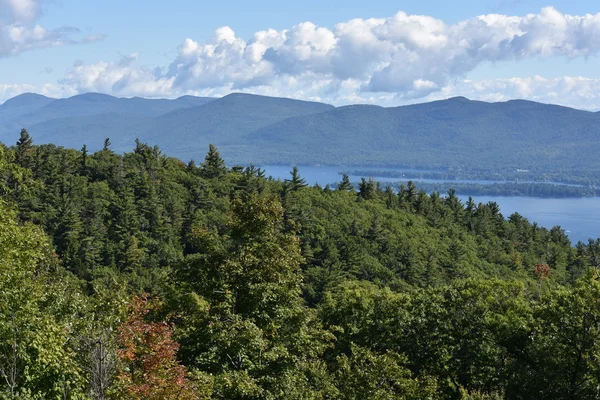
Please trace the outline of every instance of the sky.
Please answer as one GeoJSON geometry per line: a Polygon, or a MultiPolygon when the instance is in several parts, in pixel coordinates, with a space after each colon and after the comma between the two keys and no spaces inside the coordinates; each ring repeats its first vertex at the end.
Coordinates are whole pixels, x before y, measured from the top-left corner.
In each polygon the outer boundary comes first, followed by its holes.
{"type": "Polygon", "coordinates": [[[243,92],[325,102],[337,105],[366,103],[390,106],[430,101],[456,96],[485,101],[503,101],[519,98],[592,110],[600,110],[600,2],[593,0],[458,0],[451,1],[305,0],[299,2],[230,0],[224,1],[168,0],[0,0],[0,103],[23,92],[34,92],[53,97],[65,97],[88,92],[100,92],[122,97],[175,98],[183,95],[222,96],[232,92],[243,92]]]}

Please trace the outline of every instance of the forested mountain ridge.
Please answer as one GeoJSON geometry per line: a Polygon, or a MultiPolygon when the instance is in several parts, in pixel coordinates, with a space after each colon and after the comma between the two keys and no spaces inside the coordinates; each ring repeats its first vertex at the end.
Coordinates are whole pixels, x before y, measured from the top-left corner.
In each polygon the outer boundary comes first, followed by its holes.
{"type": "Polygon", "coordinates": [[[516,214],[503,218],[497,204],[462,203],[453,192],[428,195],[411,184],[397,192],[365,179],[356,192],[345,178],[335,188],[308,187],[295,167],[285,182],[270,180],[255,166],[228,168],[213,145],[200,165],[165,156],[159,149],[137,141],[134,151],[121,155],[111,150],[111,139],[98,151],[64,149],[53,145],[35,145],[25,130],[14,147],[0,146],[0,375],[0,393],[7,398],[224,399],[531,399],[591,399],[597,397],[600,321],[599,239],[572,246],[561,228],[544,229],[516,214]]]}
{"type": "Polygon", "coordinates": [[[273,148],[273,154],[269,154],[269,162],[282,162],[293,155],[294,147],[303,156],[306,163],[319,163],[326,159],[339,165],[400,165],[427,168],[456,168],[515,172],[516,168],[543,172],[597,170],[599,166],[593,155],[600,145],[600,114],[563,107],[526,101],[510,101],[503,103],[486,103],[459,97],[428,103],[391,108],[358,105],[341,107],[325,113],[288,119],[261,129],[251,134],[252,140],[261,148],[273,148]],[[277,159],[277,154],[282,154],[281,159],[277,159]],[[281,148],[287,152],[278,153],[281,148]]]}
{"type": "Polygon", "coordinates": [[[156,118],[148,128],[140,137],[145,141],[159,144],[162,148],[167,136],[169,140],[169,153],[189,159],[201,158],[209,143],[219,143],[220,147],[230,149],[230,159],[234,160],[238,158],[235,154],[242,156],[254,153],[257,148],[252,141],[244,140],[245,136],[253,131],[291,117],[311,115],[316,114],[333,109],[333,106],[321,103],[253,95],[238,93],[234,93],[202,106],[177,110],[156,118]]]}
{"type": "MultiPolygon", "coordinates": [[[[115,140],[129,130],[136,130],[144,126],[150,119],[175,110],[205,104],[215,99],[187,96],[172,100],[162,99],[120,98],[98,93],[87,93],[63,99],[54,99],[34,94],[27,93],[9,100],[0,106],[0,140],[6,140],[6,137],[14,136],[14,132],[26,127],[31,131],[36,131],[40,141],[48,143],[58,143],[65,146],[73,146],[78,148],[85,142],[98,142],[100,148],[103,138],[107,137],[106,132],[114,132],[115,140]]],[[[131,137],[125,135],[123,143],[127,142],[129,147],[136,136],[131,137]]]]}
{"type": "Polygon", "coordinates": [[[25,94],[10,100],[0,106],[0,140],[11,142],[17,138],[14,133],[25,127],[36,136],[39,143],[48,143],[77,148],[86,142],[92,151],[100,149],[104,138],[111,136],[114,150],[121,153],[130,149],[136,138],[159,144],[176,156],[186,159],[202,157],[206,147],[213,141],[221,143],[244,155],[254,151],[252,145],[240,139],[247,133],[288,117],[322,112],[334,108],[328,104],[234,93],[219,99],[185,96],[172,100],[160,99],[120,98],[98,93],[88,93],[65,99],[50,99],[39,95],[25,94]]]}
{"type": "Polygon", "coordinates": [[[600,114],[563,107],[520,100],[497,103],[474,101],[461,97],[427,103],[388,108],[365,105],[354,105],[335,108],[327,104],[236,93],[218,99],[198,98],[187,96],[175,100],[119,99],[110,96],[90,93],[66,99],[54,100],[35,95],[22,95],[0,106],[0,140],[13,143],[24,126],[41,142],[77,148],[86,143],[92,151],[101,149],[103,137],[111,137],[114,151],[121,153],[132,147],[135,138],[157,144],[169,154],[185,160],[200,159],[209,143],[218,143],[225,159],[232,164],[320,164],[356,166],[408,166],[429,169],[457,170],[484,173],[513,174],[518,170],[527,170],[536,175],[549,174],[588,178],[600,171],[600,163],[595,155],[600,151],[600,114]]]}

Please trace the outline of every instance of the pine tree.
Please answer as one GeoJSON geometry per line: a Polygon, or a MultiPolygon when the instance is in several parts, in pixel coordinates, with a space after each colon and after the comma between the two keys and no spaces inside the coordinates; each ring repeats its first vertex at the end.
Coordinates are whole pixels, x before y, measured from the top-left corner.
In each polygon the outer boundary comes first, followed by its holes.
{"type": "Polygon", "coordinates": [[[353,190],[353,187],[347,174],[343,174],[342,181],[338,184],[337,189],[341,191],[349,191],[353,190]]]}
{"type": "Polygon", "coordinates": [[[307,186],[307,185],[306,181],[302,178],[301,178],[299,174],[299,170],[297,166],[293,166],[291,173],[290,171],[291,176],[291,180],[286,180],[286,188],[291,191],[296,191],[302,188],[307,186]]]}
{"type": "Polygon", "coordinates": [[[386,196],[386,205],[388,209],[392,209],[396,207],[397,202],[397,198],[392,188],[388,185],[386,188],[385,192],[386,196]]]}
{"type": "Polygon", "coordinates": [[[192,159],[188,162],[187,167],[188,171],[192,172],[192,173],[196,171],[197,168],[196,163],[194,159],[192,159]]]}
{"type": "Polygon", "coordinates": [[[407,184],[406,195],[406,199],[409,204],[413,204],[416,198],[418,192],[416,186],[413,181],[409,181],[407,184]]]}
{"type": "Polygon", "coordinates": [[[28,167],[30,155],[32,147],[33,141],[27,130],[23,128],[20,133],[20,137],[17,142],[16,157],[16,161],[19,165],[24,167],[28,167]]]}
{"type": "Polygon", "coordinates": [[[87,160],[88,154],[87,145],[86,147],[85,143],[81,149],[82,156],[81,154],[81,168],[80,168],[82,176],[83,175],[87,175],[87,160]]]}
{"type": "Polygon", "coordinates": [[[104,141],[103,149],[104,151],[108,151],[112,143],[110,142],[110,138],[106,138],[104,141]]]}
{"type": "Polygon", "coordinates": [[[206,156],[204,162],[201,167],[202,175],[207,178],[215,178],[221,176],[227,172],[226,165],[224,161],[221,157],[216,146],[210,143],[209,147],[209,151],[206,156]]]}
{"type": "Polygon", "coordinates": [[[364,178],[362,178],[360,183],[359,186],[359,196],[363,199],[367,200],[374,199],[376,195],[376,186],[375,181],[371,178],[370,177],[368,181],[364,178]]]}

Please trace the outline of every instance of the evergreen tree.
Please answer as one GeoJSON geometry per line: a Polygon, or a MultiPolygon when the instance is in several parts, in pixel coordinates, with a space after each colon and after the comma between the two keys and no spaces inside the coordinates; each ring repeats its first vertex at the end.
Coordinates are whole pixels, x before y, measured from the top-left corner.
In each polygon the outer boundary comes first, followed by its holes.
{"type": "Polygon", "coordinates": [[[27,130],[23,128],[20,133],[20,137],[16,145],[16,161],[20,166],[24,167],[28,167],[31,156],[32,147],[33,141],[30,135],[27,130]]]}
{"type": "Polygon", "coordinates": [[[392,188],[389,186],[387,186],[385,191],[386,199],[386,206],[390,209],[391,209],[395,208],[398,202],[397,197],[394,193],[392,188]]]}
{"type": "Polygon", "coordinates": [[[290,171],[291,177],[291,179],[285,181],[286,183],[286,187],[288,190],[293,192],[298,190],[307,186],[306,181],[302,178],[300,177],[299,170],[297,166],[293,166],[291,173],[290,171]]]}
{"type": "Polygon", "coordinates": [[[221,176],[226,173],[227,169],[224,161],[221,157],[216,146],[209,144],[209,150],[201,167],[202,175],[203,177],[211,179],[221,176]]]}
{"type": "Polygon", "coordinates": [[[406,200],[407,203],[411,205],[413,204],[416,198],[418,191],[413,181],[408,181],[406,190],[405,194],[406,200]]]}
{"type": "Polygon", "coordinates": [[[88,153],[87,146],[84,144],[81,149],[81,161],[80,172],[83,176],[87,175],[88,169],[88,164],[87,166],[88,160],[88,153]]]}
{"type": "Polygon", "coordinates": [[[364,178],[361,178],[361,182],[359,185],[359,194],[358,192],[359,197],[365,200],[370,200],[375,198],[377,192],[376,187],[375,181],[370,177],[368,181],[364,178]]]}
{"type": "Polygon", "coordinates": [[[338,184],[337,189],[341,191],[349,191],[353,190],[353,187],[347,174],[343,174],[342,179],[342,181],[338,184]]]}

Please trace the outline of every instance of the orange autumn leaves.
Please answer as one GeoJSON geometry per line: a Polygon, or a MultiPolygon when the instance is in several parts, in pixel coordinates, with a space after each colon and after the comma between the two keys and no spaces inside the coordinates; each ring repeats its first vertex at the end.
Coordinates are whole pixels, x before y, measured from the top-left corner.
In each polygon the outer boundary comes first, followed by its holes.
{"type": "Polygon", "coordinates": [[[116,378],[117,382],[117,398],[123,399],[166,400],[176,399],[184,400],[197,398],[193,385],[188,379],[186,368],[178,362],[176,356],[180,345],[172,339],[172,325],[166,322],[150,322],[146,320],[147,314],[152,310],[153,304],[144,296],[135,296],[131,303],[128,319],[120,327],[118,333],[119,350],[116,352],[121,363],[120,370],[116,378]]]}

